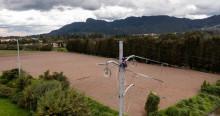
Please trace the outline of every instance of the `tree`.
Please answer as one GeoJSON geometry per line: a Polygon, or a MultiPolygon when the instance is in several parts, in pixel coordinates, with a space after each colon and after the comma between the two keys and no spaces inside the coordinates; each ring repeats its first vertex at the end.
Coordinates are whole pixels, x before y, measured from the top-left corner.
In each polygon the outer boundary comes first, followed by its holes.
{"type": "Polygon", "coordinates": [[[91,116],[91,113],[86,101],[83,95],[77,93],[76,91],[72,90],[63,90],[59,88],[47,92],[39,101],[37,110],[36,115],[41,116],[80,116],[91,116]]]}
{"type": "Polygon", "coordinates": [[[149,114],[157,111],[158,111],[158,106],[160,102],[160,97],[155,94],[157,93],[150,92],[150,94],[148,96],[147,100],[145,104],[145,110],[148,116],[151,115],[149,114]]]}

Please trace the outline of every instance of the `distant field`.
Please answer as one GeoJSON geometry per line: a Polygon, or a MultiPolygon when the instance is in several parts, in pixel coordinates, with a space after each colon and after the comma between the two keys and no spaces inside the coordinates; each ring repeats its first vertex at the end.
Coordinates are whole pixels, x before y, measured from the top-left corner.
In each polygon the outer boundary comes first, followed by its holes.
{"type": "Polygon", "coordinates": [[[29,116],[29,113],[26,111],[22,109],[21,109],[14,104],[12,104],[9,100],[0,98],[0,116],[19,116],[17,115],[22,116],[29,116]]]}
{"type": "MultiPolygon", "coordinates": [[[[0,50],[0,56],[12,56],[17,55],[17,51],[15,50],[0,50]]],[[[20,51],[20,54],[28,54],[35,53],[38,51],[20,51]]]]}

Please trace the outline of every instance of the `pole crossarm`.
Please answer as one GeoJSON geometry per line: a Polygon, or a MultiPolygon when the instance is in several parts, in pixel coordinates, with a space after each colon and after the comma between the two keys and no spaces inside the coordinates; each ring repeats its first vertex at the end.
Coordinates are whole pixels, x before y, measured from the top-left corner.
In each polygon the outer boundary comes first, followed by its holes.
{"type": "Polygon", "coordinates": [[[160,64],[165,66],[169,66],[171,65],[165,62],[162,62],[154,60],[147,58],[135,55],[131,55],[127,57],[126,56],[126,61],[128,61],[132,59],[137,58],[142,60],[146,60],[146,62],[149,61],[160,64]]]}

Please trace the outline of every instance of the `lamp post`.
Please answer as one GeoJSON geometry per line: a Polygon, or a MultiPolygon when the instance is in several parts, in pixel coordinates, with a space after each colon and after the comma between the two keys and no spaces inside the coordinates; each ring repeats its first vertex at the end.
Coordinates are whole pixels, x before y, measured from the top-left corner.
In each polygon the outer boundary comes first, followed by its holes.
{"type": "Polygon", "coordinates": [[[18,71],[18,75],[20,78],[21,68],[20,55],[20,50],[19,43],[19,39],[17,39],[17,65],[18,71]]]}

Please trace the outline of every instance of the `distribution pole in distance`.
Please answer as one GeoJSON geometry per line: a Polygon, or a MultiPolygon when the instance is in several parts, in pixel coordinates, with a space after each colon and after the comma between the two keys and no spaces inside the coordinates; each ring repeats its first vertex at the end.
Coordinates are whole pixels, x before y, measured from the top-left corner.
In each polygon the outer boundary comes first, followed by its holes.
{"type": "Polygon", "coordinates": [[[17,63],[18,71],[18,75],[20,78],[21,68],[20,55],[20,50],[19,43],[19,39],[17,39],[17,63]]]}

